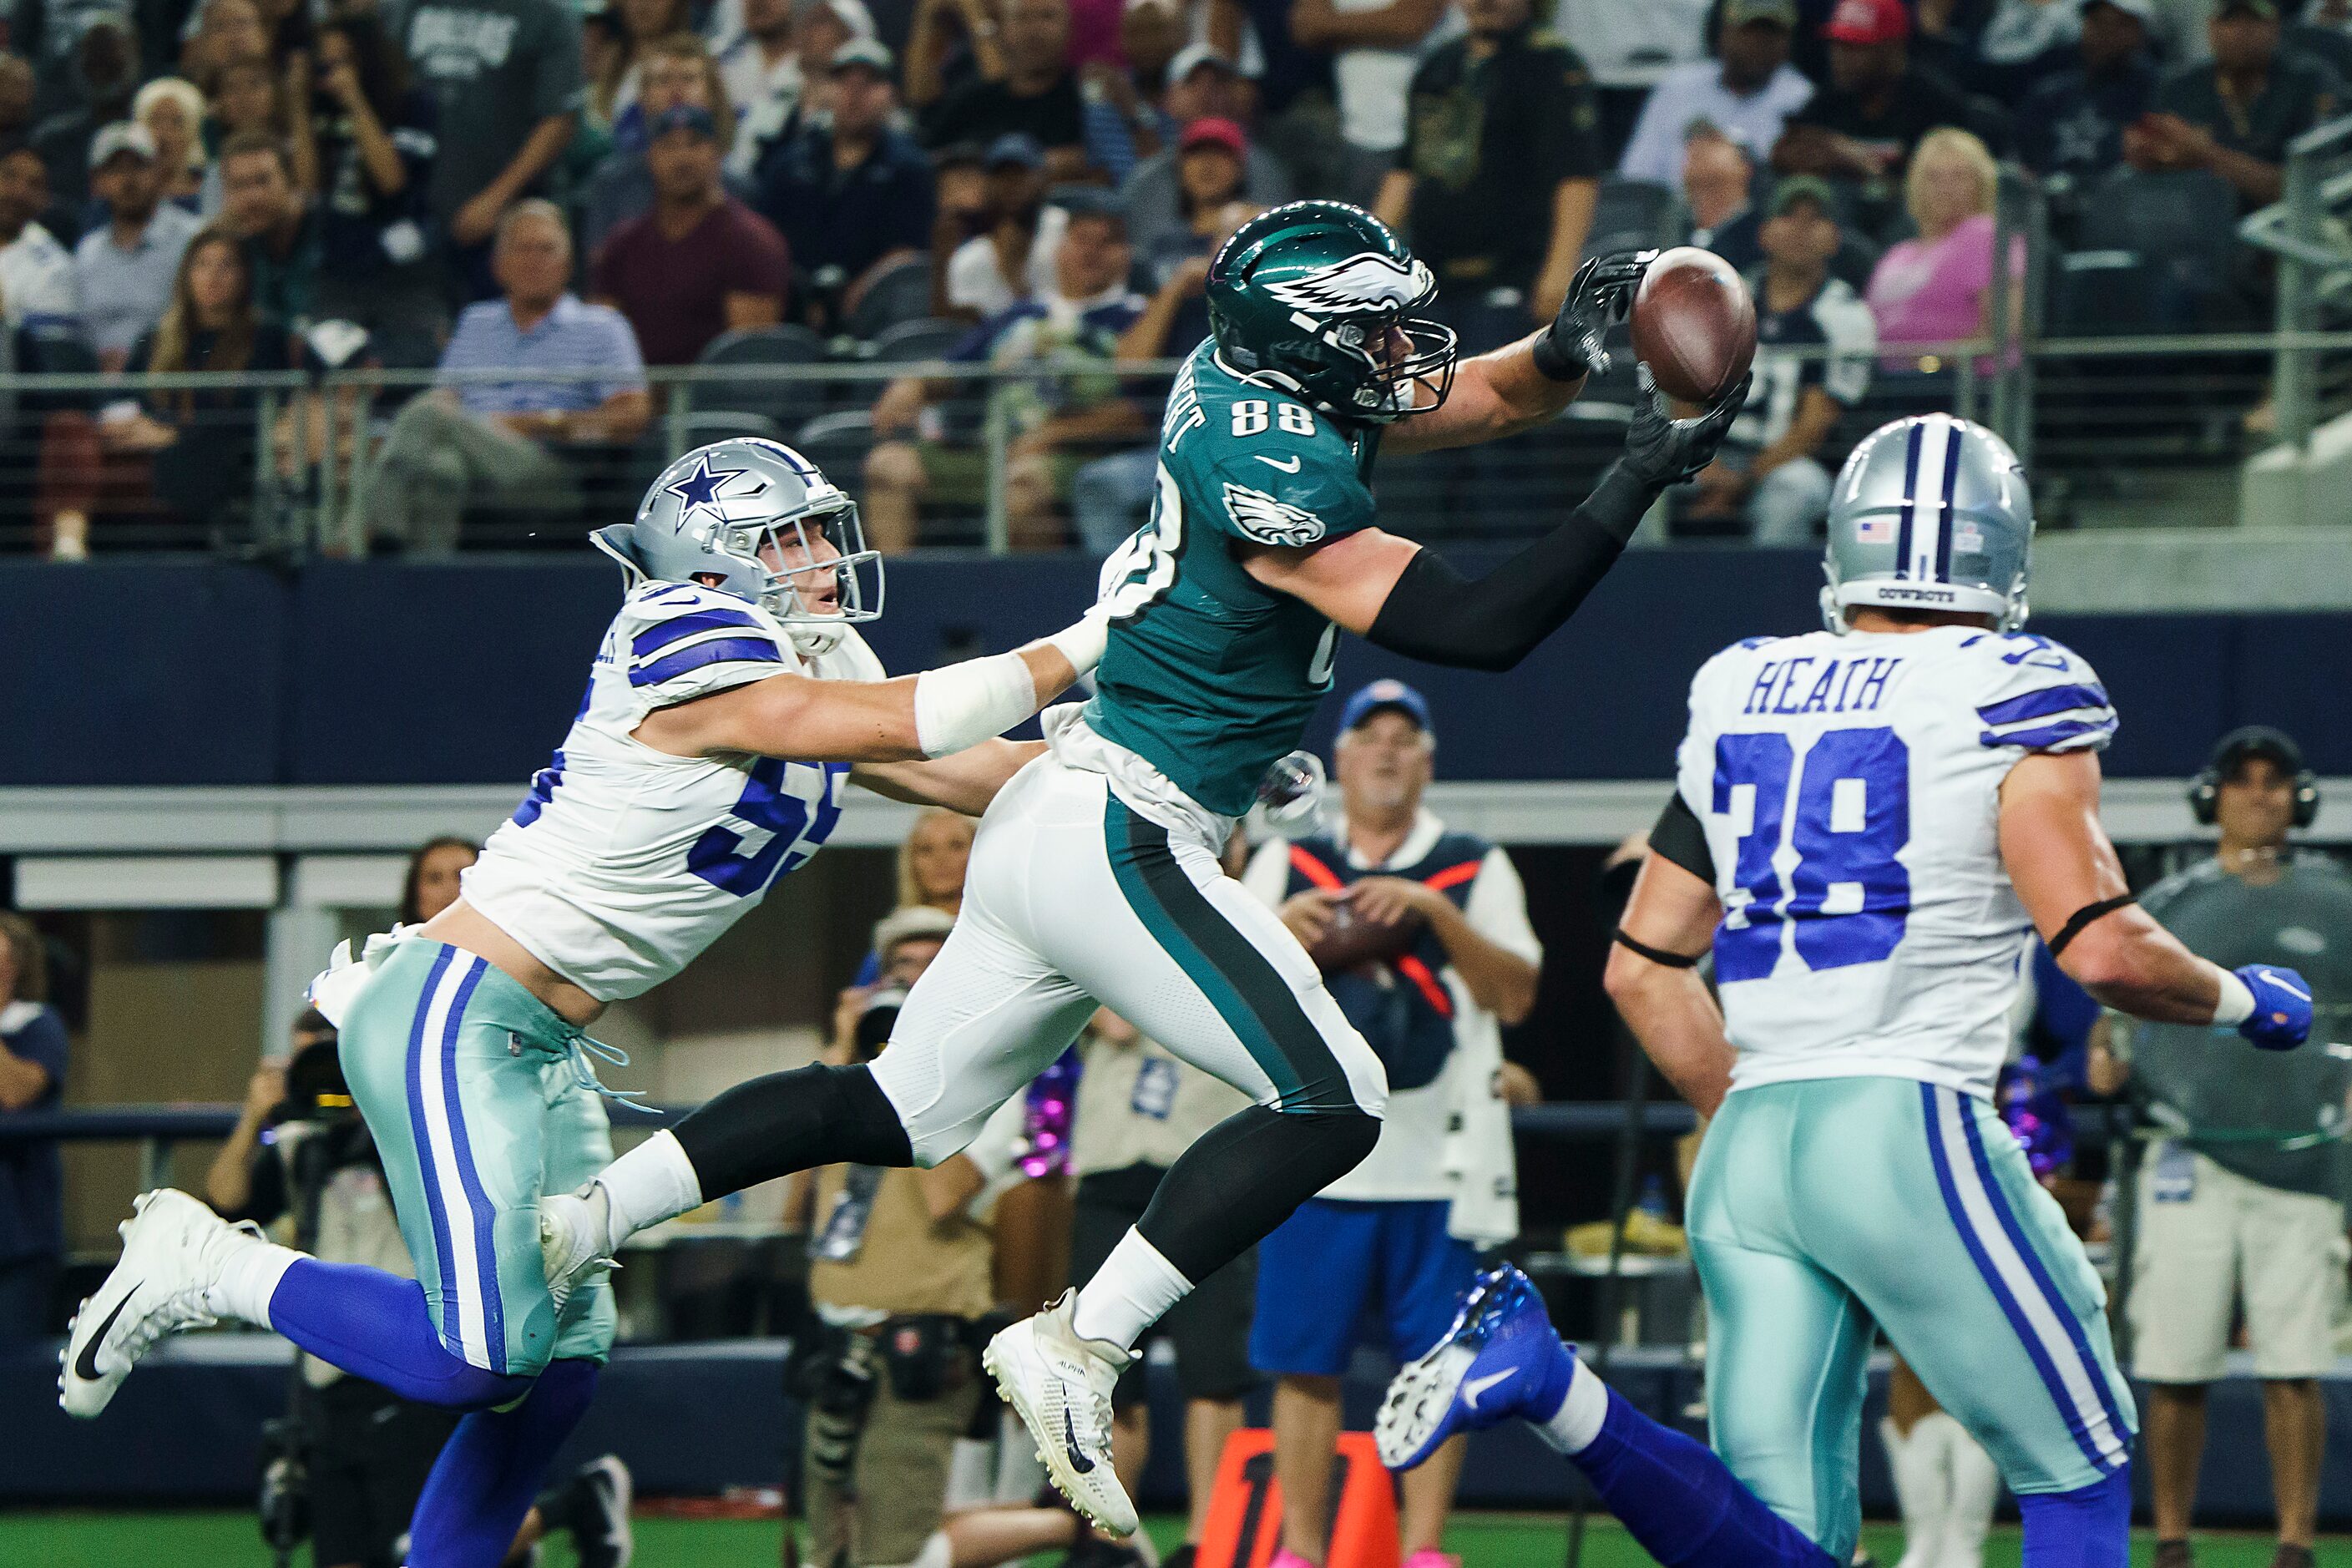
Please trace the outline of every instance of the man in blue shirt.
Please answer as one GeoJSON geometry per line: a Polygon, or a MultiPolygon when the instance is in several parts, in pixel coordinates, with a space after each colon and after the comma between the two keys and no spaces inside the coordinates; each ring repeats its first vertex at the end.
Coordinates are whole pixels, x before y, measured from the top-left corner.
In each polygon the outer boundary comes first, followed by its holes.
{"type": "Polygon", "coordinates": [[[491,263],[504,297],[467,307],[440,362],[443,384],[404,407],[364,483],[362,497],[369,531],[415,554],[448,554],[456,548],[461,514],[469,500],[492,499],[508,505],[577,509],[580,490],[570,456],[590,447],[629,444],[643,430],[652,413],[638,344],[627,321],[610,308],[583,303],[568,291],[572,250],[563,216],[552,204],[533,200],[511,207],[498,226],[491,263]],[[517,372],[517,380],[489,381],[480,372],[517,372]]]}
{"type": "MultiPolygon", "coordinates": [[[[51,1300],[64,1247],[61,1164],[54,1140],[0,1142],[0,1344],[48,1334],[51,1300]]],[[[66,1073],[68,1041],[63,1021],[46,1003],[46,963],[38,937],[29,921],[14,913],[0,913],[0,1123],[24,1112],[51,1111],[58,1103],[66,1073]]]]}
{"type": "Polygon", "coordinates": [[[897,108],[891,50],[874,39],[853,39],[835,51],[829,70],[832,90],[830,123],[813,121],[777,146],[761,165],[755,207],[785,235],[794,261],[807,272],[830,317],[848,314],[880,272],[920,252],[929,241],[934,208],[934,184],[929,160],[914,140],[890,124],[897,108]]]}
{"type": "Polygon", "coordinates": [[[2158,88],[2158,74],[2151,57],[2147,24],[2153,13],[2152,0],[2086,0],[2083,6],[2079,67],[2042,81],[2024,100],[2015,120],[2019,154],[2027,166],[2045,177],[2063,176],[2080,186],[2121,164],[2125,130],[2147,112],[2158,88]]]}

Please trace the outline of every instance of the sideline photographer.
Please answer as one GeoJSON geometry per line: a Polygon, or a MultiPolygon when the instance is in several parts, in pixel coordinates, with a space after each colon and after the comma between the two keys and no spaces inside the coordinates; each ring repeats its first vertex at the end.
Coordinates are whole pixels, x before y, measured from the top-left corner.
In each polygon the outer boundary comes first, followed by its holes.
{"type": "MultiPolygon", "coordinates": [[[[2127,1085],[2141,1115],[2170,1133],[2149,1147],[2138,1184],[2138,1239],[2130,1301],[2134,1374],[2149,1385],[2145,1435],[2157,1533],[2156,1568],[2189,1568],[2189,1530],[2205,1435],[2205,1388],[2221,1376],[2233,1320],[2242,1312],[2262,1391],[2280,1542],[2273,1568],[2310,1568],[2326,1434],[2325,1395],[2318,1379],[2335,1365],[2334,1321],[2345,1301],[2346,1267],[2342,1160],[2351,1068],[2331,1048],[2276,1054],[2219,1052],[2209,1029],[2109,1021],[2095,1038],[2089,1083],[2103,1095],[2127,1085]]],[[[2197,955],[2228,966],[2265,963],[2295,969],[2310,983],[2322,1028],[2352,1000],[2352,874],[2325,855],[2292,852],[2288,834],[2316,816],[2318,787],[2292,738],[2257,725],[2225,735],[2189,792],[2195,816],[2221,831],[2216,853],[2142,894],[2142,907],[2197,955]]]]}
{"type": "MultiPolygon", "coordinates": [[[[295,1020],[289,1059],[264,1063],[253,1075],[238,1122],[207,1172],[204,1195],[226,1217],[269,1225],[289,1217],[296,1246],[326,1262],[361,1264],[413,1278],[373,1139],[353,1104],[340,1065],[336,1030],[313,1009],[295,1020]]],[[[284,1563],[306,1532],[320,1568],[398,1568],[410,1522],[429,1470],[462,1413],[400,1400],[383,1387],[299,1352],[288,1415],[268,1444],[261,1530],[284,1563]]],[[[509,1562],[529,1561],[537,1542],[552,1527],[572,1531],[583,1568],[614,1568],[629,1557],[630,1478],[619,1458],[606,1455],[542,1495],[518,1533],[509,1562]]]]}

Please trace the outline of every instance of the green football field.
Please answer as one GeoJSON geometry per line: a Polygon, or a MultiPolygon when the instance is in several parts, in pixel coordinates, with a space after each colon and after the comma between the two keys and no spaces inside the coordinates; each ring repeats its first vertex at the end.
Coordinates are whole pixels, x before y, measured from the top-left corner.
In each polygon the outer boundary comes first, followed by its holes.
{"type": "MultiPolygon", "coordinates": [[[[128,1565],[168,1564],[174,1568],[267,1568],[272,1560],[258,1542],[250,1515],[226,1511],[76,1511],[0,1515],[0,1568],[124,1568],[128,1565]]],[[[709,1521],[645,1517],[637,1521],[637,1564],[648,1568],[772,1568],[778,1560],[779,1525],[772,1520],[709,1521]]],[[[1564,1520],[1531,1515],[1468,1515],[1455,1521],[1446,1546],[1462,1556],[1467,1568],[1562,1568],[1566,1531],[1564,1520]]],[[[2267,1568],[2271,1542],[2243,1535],[2207,1535],[2199,1540],[2198,1568],[2267,1568]]],[[[1612,1523],[1597,1521],[1590,1531],[1583,1561],[1590,1568],[1640,1568],[1651,1561],[1612,1523]]],[[[2018,1568],[2019,1533],[2009,1526],[1995,1531],[1986,1568],[2018,1568]]],[[[1890,1568],[1901,1552],[1900,1531],[1889,1526],[1873,1526],[1865,1532],[1872,1551],[1890,1568]]],[[[2322,1541],[2317,1554],[2322,1568],[2352,1568],[2352,1540],[2322,1541]]],[[[542,1568],[572,1568],[569,1545],[557,1542],[542,1557],[542,1568]]],[[[1172,1545],[1180,1527],[1174,1521],[1154,1520],[1153,1535],[1172,1545]]],[[[2135,1545],[2134,1563],[2146,1563],[2152,1548],[2143,1536],[2135,1545]]]]}

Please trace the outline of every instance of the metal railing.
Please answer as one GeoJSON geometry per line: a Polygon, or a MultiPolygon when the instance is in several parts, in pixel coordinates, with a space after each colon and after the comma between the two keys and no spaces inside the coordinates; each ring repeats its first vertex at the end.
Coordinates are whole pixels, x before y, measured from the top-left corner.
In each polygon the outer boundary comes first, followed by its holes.
{"type": "MultiPolygon", "coordinates": [[[[2316,127],[2293,141],[2283,171],[2282,199],[2245,217],[2239,229],[2245,241],[2273,255],[2277,266],[2275,326],[2281,336],[2315,334],[2352,321],[2352,115],[2316,127]]],[[[2322,420],[2352,406],[2352,357],[2315,346],[2288,347],[2281,342],[2273,377],[2278,439],[2305,450],[2322,420]]]]}

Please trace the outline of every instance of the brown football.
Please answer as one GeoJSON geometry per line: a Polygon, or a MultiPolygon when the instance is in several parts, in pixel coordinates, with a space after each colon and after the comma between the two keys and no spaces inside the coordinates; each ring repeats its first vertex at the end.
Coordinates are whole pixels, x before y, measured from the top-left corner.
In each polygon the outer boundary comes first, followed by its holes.
{"type": "Polygon", "coordinates": [[[1366,963],[1393,959],[1411,950],[1419,940],[1426,923],[1419,914],[1410,914],[1395,922],[1378,922],[1361,919],[1342,906],[1322,939],[1307,949],[1319,972],[1327,975],[1348,972],[1366,963]]]}
{"type": "Polygon", "coordinates": [[[1691,246],[1664,250],[1646,269],[1631,306],[1630,325],[1635,356],[1652,371],[1658,386],[1669,398],[1690,404],[1708,404],[1747,374],[1758,342],[1754,300],[1738,272],[1721,257],[1691,246]]]}

